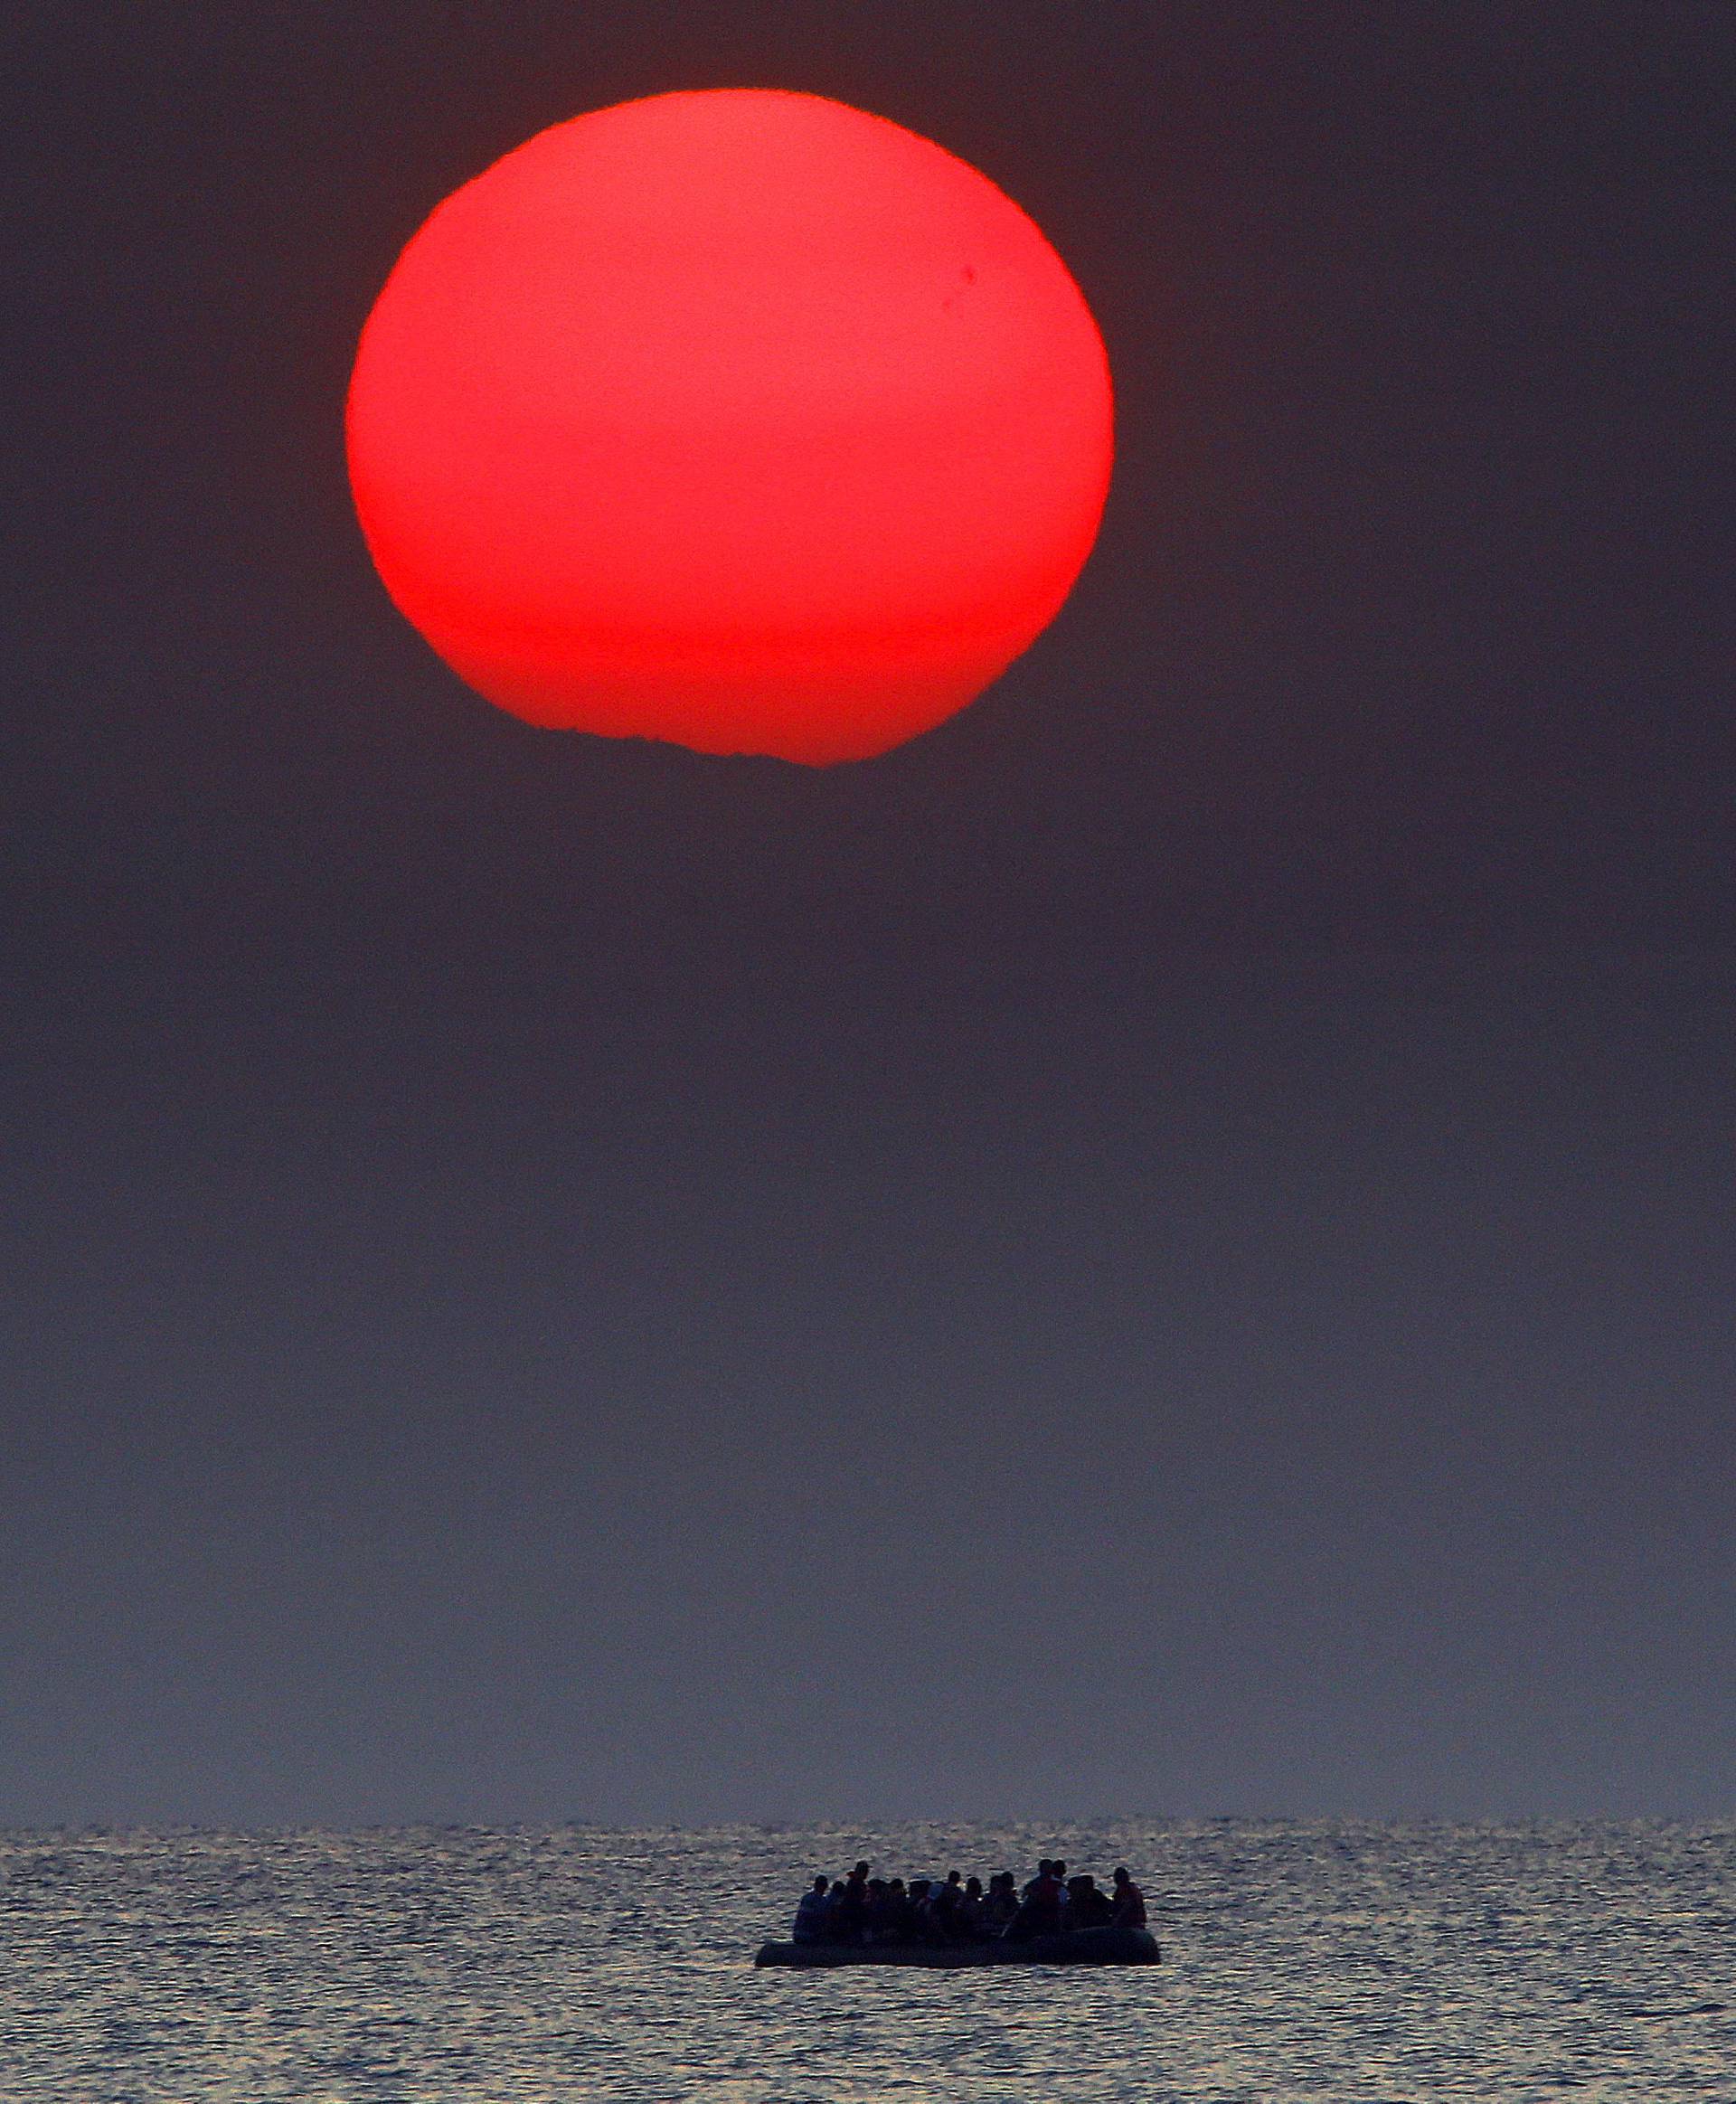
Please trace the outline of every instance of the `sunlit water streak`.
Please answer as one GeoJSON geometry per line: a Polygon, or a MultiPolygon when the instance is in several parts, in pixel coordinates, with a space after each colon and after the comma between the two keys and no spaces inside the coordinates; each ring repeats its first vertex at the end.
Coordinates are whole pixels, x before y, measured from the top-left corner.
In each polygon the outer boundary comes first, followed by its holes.
{"type": "Polygon", "coordinates": [[[1650,1824],[1505,1827],[1225,1822],[1043,1828],[604,1830],[8,1835],[0,1840],[0,2097],[88,2104],[474,2099],[706,2099],[723,2104],[921,2099],[1272,2104],[1271,2099],[1736,2099],[1736,1826],[1650,1824]],[[866,1854],[903,1873],[1025,1866],[1052,1848],[1100,1873],[1128,1860],[1153,1899],[1165,1965],[1144,1970],[755,1973],[749,1961],[763,1936],[781,1933],[805,1877],[866,1854]]]}

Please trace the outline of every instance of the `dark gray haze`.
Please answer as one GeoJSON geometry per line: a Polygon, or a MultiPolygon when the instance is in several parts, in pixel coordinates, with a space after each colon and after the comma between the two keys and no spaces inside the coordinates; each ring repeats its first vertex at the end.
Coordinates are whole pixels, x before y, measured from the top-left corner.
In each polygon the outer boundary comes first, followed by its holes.
{"type": "Polygon", "coordinates": [[[770,1819],[1297,1812],[1715,1813],[1736,1797],[1731,1465],[1736,1335],[1736,787],[1731,705],[1726,130],[1736,16],[1704,5],[979,6],[370,5],[40,8],[6,31],[5,70],[29,98],[5,178],[15,458],[5,565],[0,1822],[770,1819]],[[805,87],[877,109],[969,157],[1032,210],[1073,267],[1102,325],[1120,391],[1118,471],[1100,548],[1056,627],[973,710],[882,761],[822,773],[534,732],[465,693],[386,604],[348,511],[339,424],[354,335],[400,245],[447,191],[542,125],[633,93],[722,83],[805,87]]]}

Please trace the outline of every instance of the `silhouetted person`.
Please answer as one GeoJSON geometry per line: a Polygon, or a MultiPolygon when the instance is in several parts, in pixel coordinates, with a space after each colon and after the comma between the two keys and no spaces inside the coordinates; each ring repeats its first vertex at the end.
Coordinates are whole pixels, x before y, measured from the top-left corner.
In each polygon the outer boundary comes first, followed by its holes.
{"type": "Polygon", "coordinates": [[[976,1942],[985,1940],[988,1932],[984,1892],[981,1880],[974,1874],[966,1881],[955,1911],[955,1931],[961,1940],[976,1942]]]}
{"type": "Polygon", "coordinates": [[[858,1861],[846,1880],[837,1921],[844,1941],[858,1941],[863,1938],[867,1922],[869,1894],[869,1863],[858,1861]]]}
{"type": "Polygon", "coordinates": [[[1010,1939],[1022,1941],[1059,1932],[1061,1925],[1062,1900],[1065,1889],[1056,1873],[1058,1866],[1045,1858],[1037,1877],[1028,1884],[1017,1914],[1005,1933],[1010,1939]]]}
{"type": "Polygon", "coordinates": [[[1094,1879],[1090,1873],[1080,1873],[1066,1881],[1069,1896],[1067,1917],[1069,1928],[1074,1930],[1104,1927],[1110,1925],[1115,1911],[1109,1897],[1097,1888],[1094,1879]]]}
{"type": "Polygon", "coordinates": [[[1146,1911],[1143,1892],[1134,1882],[1126,1866],[1118,1866],[1112,1873],[1113,1893],[1112,1922],[1115,1927],[1143,1929],[1147,1927],[1146,1911]]]}
{"type": "Polygon", "coordinates": [[[828,1880],[823,1875],[816,1877],[810,1889],[803,1894],[797,1909],[792,1934],[794,1940],[799,1943],[824,1941],[827,1928],[827,1907],[828,1880]]]}
{"type": "Polygon", "coordinates": [[[991,1880],[984,1908],[986,1926],[991,1935],[1000,1935],[1009,1927],[1019,1911],[1019,1898],[1015,1890],[1014,1873],[1004,1872],[995,1874],[991,1880]]]}
{"type": "Polygon", "coordinates": [[[928,1894],[928,1911],[932,1932],[939,1940],[958,1940],[960,1935],[959,1911],[963,1898],[963,1877],[960,1872],[952,1870],[944,1882],[935,1881],[930,1884],[928,1894]]]}

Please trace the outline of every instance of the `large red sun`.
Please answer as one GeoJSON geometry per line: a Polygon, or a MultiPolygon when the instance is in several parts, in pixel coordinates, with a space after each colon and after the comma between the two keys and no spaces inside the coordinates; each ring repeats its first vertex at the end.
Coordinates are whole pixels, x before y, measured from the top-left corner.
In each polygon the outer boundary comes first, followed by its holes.
{"type": "Polygon", "coordinates": [[[1112,455],[1112,392],[1101,340],[1080,291],[1037,226],[982,174],[886,119],[805,93],[722,90],[664,95],[587,114],[537,135],[441,203],[405,249],[365,324],[349,393],[347,429],[352,486],[367,543],[392,599],[448,665],[491,702],[537,724],[823,764],[882,753],[965,706],[1050,623],[1090,550],[1107,492],[1112,455]]]}

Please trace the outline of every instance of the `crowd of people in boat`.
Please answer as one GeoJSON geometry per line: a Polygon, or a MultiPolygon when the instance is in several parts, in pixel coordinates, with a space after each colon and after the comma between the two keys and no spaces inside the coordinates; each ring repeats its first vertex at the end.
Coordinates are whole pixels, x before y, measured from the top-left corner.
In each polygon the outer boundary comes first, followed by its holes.
{"type": "Polygon", "coordinates": [[[1002,1937],[1016,1940],[1091,1928],[1146,1929],[1145,1897],[1125,1865],[1114,1869],[1110,1891],[1100,1890],[1090,1873],[1069,1874],[1065,1859],[1042,1859],[1036,1875],[1020,1888],[1012,1871],[996,1873],[986,1886],[979,1877],[951,1870],[945,1879],[873,1877],[870,1863],[860,1860],[844,1880],[817,1875],[797,1906],[792,1939],[798,1943],[854,1944],[978,1942],[1002,1937]]]}

